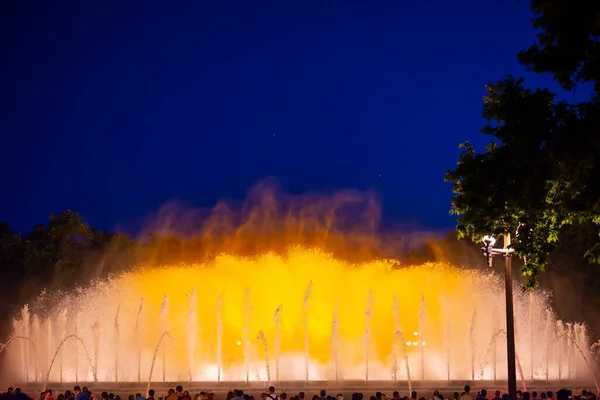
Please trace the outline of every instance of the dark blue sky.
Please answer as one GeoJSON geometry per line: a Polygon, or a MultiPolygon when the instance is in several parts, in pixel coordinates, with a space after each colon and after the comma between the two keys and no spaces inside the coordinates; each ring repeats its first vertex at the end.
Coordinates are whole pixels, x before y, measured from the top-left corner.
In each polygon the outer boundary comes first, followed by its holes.
{"type": "MultiPolygon", "coordinates": [[[[485,84],[509,74],[524,74],[514,54],[535,41],[528,1],[495,0],[419,1],[70,1],[42,2],[7,0],[0,5],[0,34],[2,45],[0,128],[0,165],[3,192],[0,198],[0,217],[19,230],[28,230],[36,223],[66,207],[80,212],[92,225],[112,227],[142,218],[173,198],[200,206],[209,206],[222,197],[242,198],[249,187],[265,176],[276,176],[289,192],[345,188],[374,189],[382,194],[387,218],[418,221],[430,228],[452,228],[454,220],[448,215],[451,187],[443,182],[443,173],[457,161],[457,143],[468,139],[480,145],[488,140],[477,132],[482,127],[481,104],[485,84]]],[[[550,78],[527,75],[529,85],[548,85],[550,78]]]]}

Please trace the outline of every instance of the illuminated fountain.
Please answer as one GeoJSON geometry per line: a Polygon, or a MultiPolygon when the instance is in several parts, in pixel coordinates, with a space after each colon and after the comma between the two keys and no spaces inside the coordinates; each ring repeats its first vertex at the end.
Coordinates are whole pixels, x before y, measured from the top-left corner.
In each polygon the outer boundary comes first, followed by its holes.
{"type": "MultiPolygon", "coordinates": [[[[12,337],[3,341],[9,345],[0,347],[4,364],[13,381],[100,381],[109,382],[212,381],[303,381],[312,380],[408,381],[409,389],[416,380],[506,380],[505,296],[503,279],[484,268],[475,271],[438,263],[403,265],[389,258],[409,248],[415,238],[409,235],[383,236],[378,228],[381,212],[375,196],[355,191],[338,192],[331,195],[287,195],[279,193],[267,182],[252,190],[241,208],[220,201],[186,241],[177,242],[177,232],[168,231],[177,219],[171,208],[159,211],[158,222],[146,230],[167,235],[176,252],[160,241],[150,244],[140,240],[148,266],[108,279],[60,292],[43,292],[14,318],[12,337]]],[[[588,332],[582,324],[566,324],[554,317],[547,292],[524,293],[516,289],[514,301],[519,377],[527,380],[590,379],[588,332]]],[[[189,227],[191,217],[188,212],[181,217],[181,223],[189,227]]]]}
{"type": "MultiPolygon", "coordinates": [[[[14,336],[31,339],[10,342],[5,359],[22,381],[93,381],[97,372],[97,381],[148,381],[152,364],[154,371],[153,381],[380,380],[453,380],[506,379],[506,363],[504,327],[504,285],[499,277],[486,271],[469,271],[438,263],[402,267],[390,259],[352,265],[318,250],[297,247],[283,254],[267,253],[250,259],[222,254],[206,265],[182,265],[142,270],[92,284],[82,292],[44,294],[33,304],[23,309],[13,323],[14,336]],[[43,304],[51,304],[50,311],[44,311],[43,304]],[[53,359],[54,367],[47,373],[53,359]]],[[[539,291],[531,293],[515,293],[517,348],[521,373],[527,379],[590,379],[587,363],[589,345],[585,326],[558,321],[549,308],[548,295],[539,291]]]]}

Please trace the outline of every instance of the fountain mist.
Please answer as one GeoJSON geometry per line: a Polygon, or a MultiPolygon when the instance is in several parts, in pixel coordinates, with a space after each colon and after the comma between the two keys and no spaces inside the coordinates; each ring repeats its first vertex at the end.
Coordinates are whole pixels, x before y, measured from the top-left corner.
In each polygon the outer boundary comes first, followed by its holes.
{"type": "MultiPolygon", "coordinates": [[[[29,336],[39,349],[39,362],[29,354],[32,348],[25,340],[12,342],[2,357],[15,381],[43,380],[58,346],[64,339],[63,311],[70,322],[67,334],[75,334],[82,342],[71,340],[64,343],[48,379],[53,382],[64,381],[151,381],[150,368],[154,362],[163,369],[158,379],[175,380],[183,376],[195,381],[232,381],[253,380],[267,375],[265,360],[255,338],[260,330],[273,344],[273,378],[280,381],[309,379],[392,380],[400,370],[405,380],[413,378],[409,367],[421,366],[420,379],[448,380],[450,370],[452,380],[467,380],[473,378],[473,366],[468,356],[474,354],[481,366],[474,379],[493,379],[496,369],[498,380],[506,379],[506,355],[502,350],[494,357],[495,346],[502,348],[506,338],[496,332],[505,327],[498,315],[503,314],[504,291],[501,278],[489,273],[467,271],[444,264],[426,264],[399,268],[394,260],[381,260],[365,263],[349,263],[315,249],[290,248],[285,254],[267,253],[257,257],[218,256],[211,263],[140,270],[91,284],[86,290],[46,295],[29,307],[24,307],[13,323],[13,336],[29,336]],[[172,338],[158,347],[158,361],[153,356],[161,335],[168,330],[172,338]],[[192,302],[194,285],[203,284],[202,298],[192,302]],[[481,294],[463,288],[486,288],[486,302],[481,302],[481,294]],[[112,329],[99,329],[113,326],[118,306],[118,340],[112,329]],[[476,328],[471,335],[471,320],[477,306],[476,328]],[[87,362],[81,343],[90,350],[91,362],[87,362]],[[194,321],[201,321],[208,329],[194,328],[194,321]],[[377,299],[365,308],[365,297],[377,299]],[[281,309],[285,309],[285,323],[280,323],[281,309]],[[394,298],[394,293],[402,293],[401,302],[394,298]],[[64,357],[63,372],[58,366],[64,357]]],[[[529,380],[532,370],[535,379],[567,377],[567,333],[563,323],[551,312],[543,313],[538,310],[550,310],[548,296],[543,292],[523,293],[516,291],[515,296],[515,325],[521,344],[518,350],[521,366],[529,380]],[[535,312],[531,312],[531,295],[535,312]]],[[[571,379],[588,379],[592,376],[583,356],[590,360],[588,336],[584,326],[575,323],[571,329],[571,379]]]]}

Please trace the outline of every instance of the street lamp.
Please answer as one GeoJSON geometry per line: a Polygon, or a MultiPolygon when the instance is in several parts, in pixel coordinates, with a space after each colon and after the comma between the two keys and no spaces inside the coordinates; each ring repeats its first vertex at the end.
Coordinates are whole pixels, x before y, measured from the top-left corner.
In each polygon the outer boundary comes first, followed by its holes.
{"type": "Polygon", "coordinates": [[[513,300],[511,264],[511,256],[514,252],[514,249],[510,248],[510,234],[504,235],[504,244],[503,248],[495,248],[496,238],[492,235],[487,235],[483,237],[483,241],[484,245],[481,249],[485,256],[489,267],[492,267],[492,261],[494,256],[501,255],[505,258],[505,281],[506,303],[506,326],[507,348],[508,386],[509,396],[510,400],[515,400],[517,388],[516,379],[515,344],[514,331],[514,323],[513,300]]]}

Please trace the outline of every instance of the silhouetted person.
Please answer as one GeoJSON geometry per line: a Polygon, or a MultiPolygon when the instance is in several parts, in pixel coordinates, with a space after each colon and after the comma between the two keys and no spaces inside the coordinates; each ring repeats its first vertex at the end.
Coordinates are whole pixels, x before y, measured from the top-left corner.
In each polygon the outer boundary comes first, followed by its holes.
{"type": "Polygon", "coordinates": [[[14,391],[13,387],[9,387],[7,391],[7,392],[0,394],[0,400],[9,400],[13,398],[14,396],[14,391]]]}
{"type": "Polygon", "coordinates": [[[268,394],[267,399],[270,400],[279,400],[279,398],[276,394],[275,392],[275,388],[274,386],[270,386],[268,389],[268,394]]]}
{"type": "Polygon", "coordinates": [[[461,400],[473,400],[471,395],[470,392],[471,389],[469,385],[466,385],[464,388],[464,392],[460,399],[461,400]]]}
{"type": "Polygon", "coordinates": [[[90,400],[91,394],[88,392],[90,391],[82,391],[81,387],[77,385],[74,387],[75,400],[90,400]]]}

